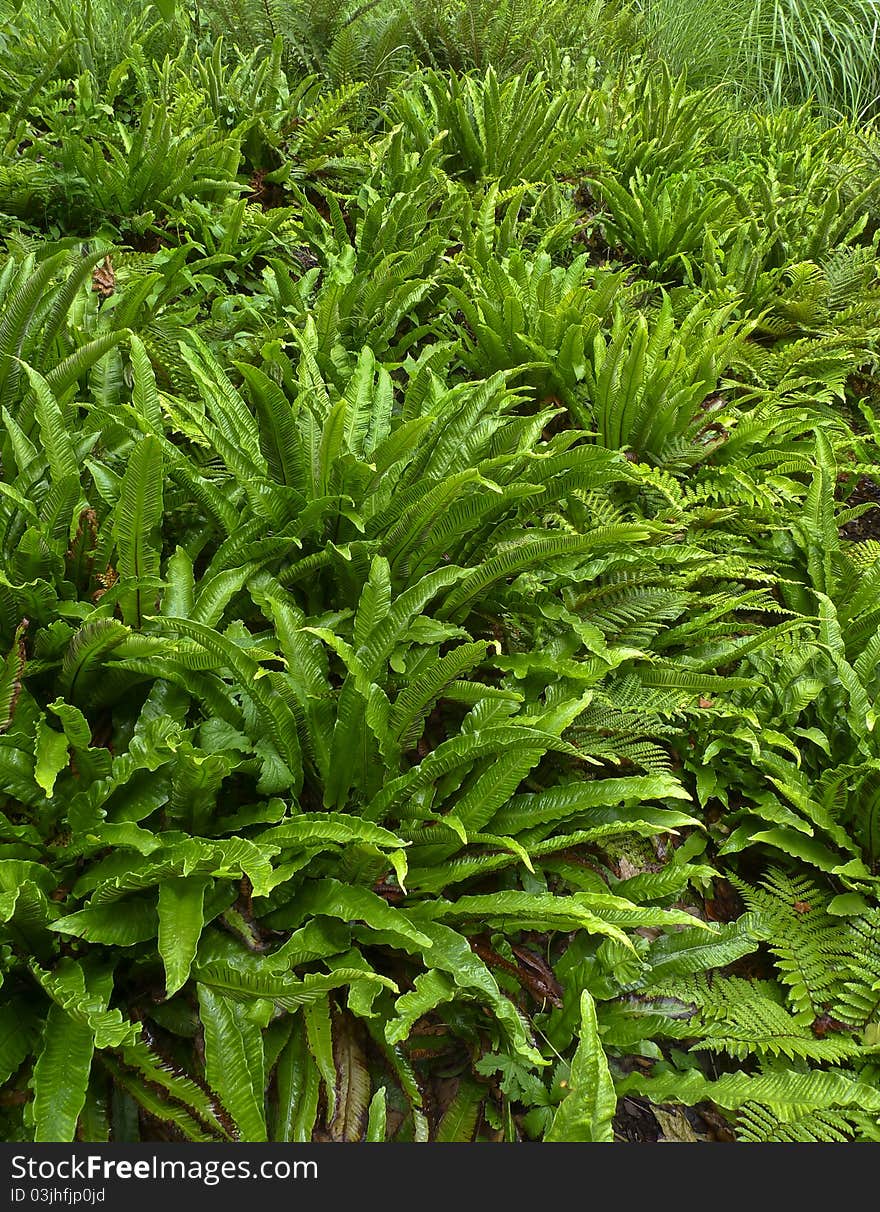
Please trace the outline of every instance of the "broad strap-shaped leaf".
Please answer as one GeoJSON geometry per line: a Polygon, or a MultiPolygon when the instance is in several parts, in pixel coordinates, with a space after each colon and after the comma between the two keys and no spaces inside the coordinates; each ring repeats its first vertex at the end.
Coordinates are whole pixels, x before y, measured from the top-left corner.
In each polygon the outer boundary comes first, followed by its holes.
{"type": "Polygon", "coordinates": [[[5,1084],[13,1076],[30,1053],[38,1027],[33,1021],[28,1003],[24,1001],[12,1000],[0,1004],[0,1084],[5,1084]]]}
{"type": "Polygon", "coordinates": [[[124,589],[119,598],[124,621],[131,626],[140,627],[146,614],[152,613],[158,593],[158,585],[151,589],[151,583],[159,582],[160,556],[157,531],[163,514],[163,459],[161,446],[153,436],[143,437],[131,454],[121,485],[120,495],[114,516],[114,536],[117,544],[119,577],[123,587],[132,582],[132,589],[124,589]]]}
{"type": "Polygon", "coordinates": [[[333,1053],[336,1076],[335,1112],[329,1124],[329,1132],[332,1140],[348,1142],[361,1140],[366,1129],[371,1090],[371,1079],[366,1057],[357,1032],[357,1022],[349,1015],[338,1015],[333,1024],[333,1053]]]}
{"type": "Polygon", "coordinates": [[[235,1123],[238,1139],[257,1143],[267,1141],[264,1107],[264,1071],[263,1044],[259,1024],[244,1013],[244,1008],[208,986],[200,984],[198,990],[200,1018],[204,1029],[206,1078],[209,1086],[216,1091],[235,1123]]]}
{"type": "Polygon", "coordinates": [[[40,1142],[69,1142],[75,1139],[77,1122],[85,1102],[94,1051],[94,1035],[88,1024],[75,1021],[58,1004],[50,1006],[44,1029],[43,1045],[33,1071],[34,1107],[34,1140],[40,1142]]]}
{"type": "Polygon", "coordinates": [[[277,1141],[307,1143],[311,1141],[317,1118],[321,1076],[318,1066],[310,1050],[306,1022],[302,1016],[297,1016],[289,1039],[278,1060],[275,1072],[277,1111],[272,1138],[277,1141]]]}
{"type": "Polygon", "coordinates": [[[370,1102],[368,1110],[368,1119],[364,1139],[366,1143],[383,1143],[386,1137],[387,1117],[387,1096],[385,1087],[380,1087],[374,1094],[370,1102]]]}
{"type": "Polygon", "coordinates": [[[78,1118],[85,1103],[95,1048],[132,1042],[136,1033],[123,1020],[118,1010],[108,1011],[107,1006],[113,986],[112,971],[92,965],[88,970],[70,960],[62,960],[54,973],[45,973],[34,966],[34,974],[53,999],[45,1024],[42,1049],[35,1064],[32,1079],[34,1096],[35,1141],[65,1142],[74,1140],[78,1118]]]}
{"type": "Polygon", "coordinates": [[[64,732],[57,731],[50,726],[45,718],[41,718],[37,728],[34,775],[36,781],[48,798],[52,797],[56,780],[61,773],[67,766],[69,761],[67,737],[64,732]]]}
{"type": "MultiPolygon", "coordinates": [[[[531,827],[550,824],[576,816],[589,813],[591,809],[637,801],[670,798],[686,800],[691,798],[679,781],[670,775],[659,774],[608,779],[577,781],[542,792],[519,795],[492,817],[491,829],[498,833],[515,835],[531,827]]],[[[699,823],[693,818],[688,818],[688,822],[695,825],[699,823]]]]}
{"type": "Polygon", "coordinates": [[[22,676],[26,667],[27,653],[25,643],[27,623],[19,623],[16,629],[11,649],[0,668],[0,734],[4,733],[10,726],[22,687],[22,676]]]}
{"type": "Polygon", "coordinates": [[[440,618],[462,618],[466,616],[473,602],[493,584],[504,578],[512,576],[536,564],[559,557],[584,555],[600,547],[642,542],[651,538],[652,531],[649,527],[635,523],[622,523],[615,526],[599,528],[587,535],[544,533],[540,538],[524,537],[500,555],[491,556],[474,569],[447,596],[438,613],[440,618]]]}
{"type": "Polygon", "coordinates": [[[64,956],[50,972],[32,961],[30,968],[32,975],[55,1005],[62,1009],[75,1022],[88,1028],[98,1049],[121,1047],[136,1042],[140,1035],[140,1026],[123,1017],[118,1007],[107,1009],[113,985],[113,970],[94,962],[94,956],[87,956],[82,964],[64,956]]]}
{"type": "Polygon", "coordinates": [[[158,924],[155,905],[151,899],[130,898],[113,904],[85,908],[60,918],[51,924],[50,929],[60,934],[68,935],[107,946],[128,947],[156,937],[158,924]]]}
{"type": "Polygon", "coordinates": [[[151,433],[160,434],[163,428],[163,416],[154,374],[147,350],[139,336],[132,334],[130,338],[131,361],[133,382],[132,405],[151,433]]]}
{"type": "Polygon", "coordinates": [[[587,990],[582,990],[580,1002],[580,1025],[578,1042],[568,1078],[568,1092],[556,1112],[549,1130],[544,1138],[547,1143],[569,1142],[609,1143],[613,1141],[612,1120],[616,1110],[617,1101],[611,1076],[599,1034],[594,998],[587,990]]]}
{"type": "Polygon", "coordinates": [[[293,788],[298,789],[302,781],[302,757],[295,716],[287,699],[281,694],[272,678],[247,651],[225,635],[202,623],[189,619],[164,616],[156,621],[165,630],[178,633],[194,640],[217,660],[218,664],[228,667],[236,677],[243,691],[253,702],[270,736],[289,771],[293,788]]]}
{"type": "Polygon", "coordinates": [[[163,881],[159,888],[158,907],[158,945],[166,976],[166,997],[171,997],[187,982],[204,923],[204,893],[213,881],[208,875],[193,875],[163,881]]]}
{"type": "Polygon", "coordinates": [[[388,1043],[394,1045],[407,1039],[414,1024],[438,1006],[451,1001],[457,996],[457,987],[451,976],[439,969],[429,969],[415,978],[412,989],[398,998],[395,1007],[395,1017],[385,1026],[385,1035],[388,1043]]]}
{"type": "Polygon", "coordinates": [[[390,905],[380,897],[367,889],[355,886],[347,886],[334,878],[310,881],[290,904],[278,910],[266,920],[274,927],[294,928],[314,915],[325,915],[338,918],[342,921],[364,921],[371,929],[384,930],[399,935],[403,945],[418,948],[431,946],[431,941],[411,920],[408,915],[390,905]]]}
{"type": "Polygon", "coordinates": [[[70,478],[79,480],[79,468],[75,450],[59,403],[44,377],[31,367],[25,366],[35,398],[35,414],[40,430],[40,436],[52,479],[58,481],[70,478]]]}
{"type": "Polygon", "coordinates": [[[303,1009],[303,1018],[306,1037],[310,1054],[313,1058],[324,1087],[327,1106],[327,1119],[332,1120],[335,1116],[337,1083],[336,1064],[333,1049],[333,1033],[332,1012],[329,999],[326,995],[316,999],[303,1009]]]}
{"type": "Polygon", "coordinates": [[[195,974],[200,983],[229,999],[243,1003],[258,1001],[273,1001],[285,1009],[292,1011],[302,1006],[308,1006],[325,999],[329,991],[359,982],[372,982],[385,987],[396,988],[390,979],[370,971],[340,967],[331,973],[308,973],[301,981],[290,974],[271,970],[251,973],[229,964],[214,963],[197,966],[195,974]]]}

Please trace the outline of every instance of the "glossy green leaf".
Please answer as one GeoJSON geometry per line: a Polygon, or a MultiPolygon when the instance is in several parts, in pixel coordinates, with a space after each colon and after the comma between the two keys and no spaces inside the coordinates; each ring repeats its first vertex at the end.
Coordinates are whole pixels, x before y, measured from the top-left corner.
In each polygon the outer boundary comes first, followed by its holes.
{"type": "Polygon", "coordinates": [[[571,1065],[566,1094],[557,1110],[545,1139],[548,1143],[570,1142],[609,1143],[613,1141],[612,1120],[616,1111],[617,1101],[611,1076],[599,1033],[594,999],[588,991],[583,990],[580,1001],[580,1027],[578,1043],[571,1065]]]}

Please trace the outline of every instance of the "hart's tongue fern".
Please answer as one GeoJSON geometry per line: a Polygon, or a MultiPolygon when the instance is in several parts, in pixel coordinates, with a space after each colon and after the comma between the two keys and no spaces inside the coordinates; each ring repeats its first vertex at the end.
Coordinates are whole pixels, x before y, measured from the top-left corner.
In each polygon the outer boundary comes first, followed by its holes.
{"type": "Polygon", "coordinates": [[[876,133],[826,116],[861,101],[871,73],[842,35],[866,16],[859,6],[798,13],[781,72],[765,75],[782,26],[763,8],[740,12],[742,32],[704,46],[666,3],[612,15],[599,3],[386,0],[362,5],[92,1],[87,22],[60,4],[47,24],[28,0],[8,15],[0,55],[0,210],[8,219],[0,269],[0,1117],[7,1140],[376,1141],[628,1141],[649,1122],[664,1139],[878,1140],[880,765],[876,724],[880,622],[876,133]],[[781,103],[754,113],[716,83],[742,62],[741,87],[781,103]],[[820,19],[831,41],[818,68],[797,38],[820,19]]]}

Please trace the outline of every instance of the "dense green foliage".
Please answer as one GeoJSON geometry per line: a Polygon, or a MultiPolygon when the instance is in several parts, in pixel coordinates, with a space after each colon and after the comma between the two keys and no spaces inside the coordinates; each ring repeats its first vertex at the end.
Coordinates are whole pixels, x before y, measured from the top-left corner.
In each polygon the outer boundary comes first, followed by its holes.
{"type": "Polygon", "coordinates": [[[642,0],[643,34],[647,36],[655,54],[665,59],[675,70],[687,69],[692,82],[704,85],[723,81],[746,98],[770,97],[777,105],[814,98],[824,107],[852,116],[876,116],[880,105],[880,13],[872,0],[717,0],[642,0]]]}
{"type": "Polygon", "coordinates": [[[750,95],[692,86],[646,49],[657,14],[574,3],[283,5],[214,0],[191,9],[98,0],[45,13],[5,2],[0,36],[0,203],[5,233],[0,288],[0,1123],[7,1140],[375,1141],[697,1139],[755,1141],[880,1140],[880,758],[875,701],[880,671],[880,392],[880,133],[803,101],[822,81],[796,74],[750,95]]]}

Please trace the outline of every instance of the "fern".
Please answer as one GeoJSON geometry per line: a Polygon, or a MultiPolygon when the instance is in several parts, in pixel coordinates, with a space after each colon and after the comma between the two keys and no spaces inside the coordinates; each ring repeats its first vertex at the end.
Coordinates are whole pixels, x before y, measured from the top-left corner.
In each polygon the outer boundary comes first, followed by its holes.
{"type": "Polygon", "coordinates": [[[615,1140],[627,1137],[634,1095],[669,1138],[684,1124],[748,1142],[877,1140],[879,815],[877,554],[877,142],[870,126],[789,108],[740,107],[711,71],[737,40],[699,31],[688,76],[681,41],[663,62],[657,8],[613,11],[601,2],[204,3],[189,11],[96,0],[81,13],[63,0],[47,16],[23,0],[0,43],[0,412],[0,1079],[0,1121],[9,1140],[210,1142],[615,1140]]]}

